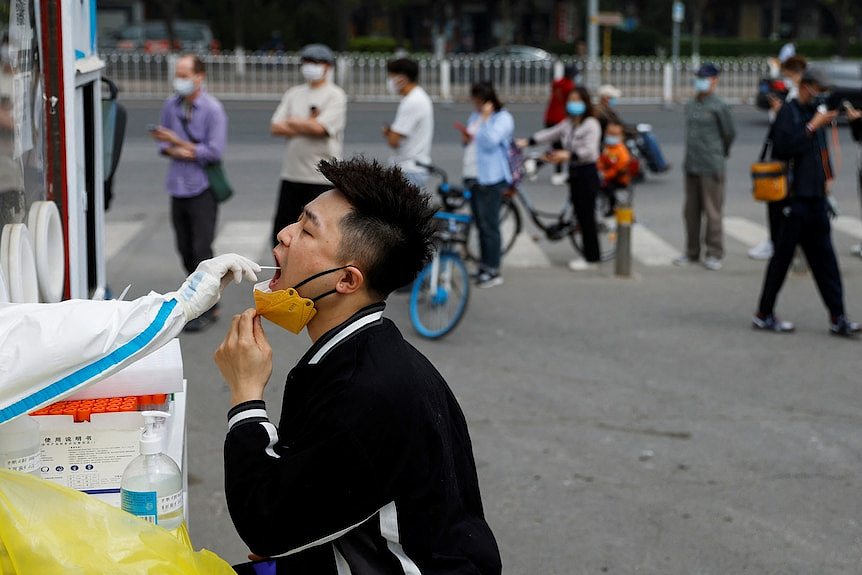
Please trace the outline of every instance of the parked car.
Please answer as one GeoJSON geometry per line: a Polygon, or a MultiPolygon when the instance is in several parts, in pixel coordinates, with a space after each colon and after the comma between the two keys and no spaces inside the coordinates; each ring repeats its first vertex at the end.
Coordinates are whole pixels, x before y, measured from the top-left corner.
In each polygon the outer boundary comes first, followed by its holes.
{"type": "MultiPolygon", "coordinates": [[[[141,24],[128,26],[111,34],[102,43],[103,48],[121,51],[135,51],[149,54],[166,53],[170,51],[167,28],[163,21],[148,21],[141,24]]],[[[175,21],[174,29],[176,48],[183,51],[199,53],[217,53],[220,48],[220,43],[214,39],[210,26],[206,22],[188,21],[175,21]]]]}
{"type": "Polygon", "coordinates": [[[529,62],[538,62],[553,61],[553,56],[545,50],[533,47],[521,45],[508,45],[504,46],[499,46],[479,53],[479,57],[485,59],[506,59],[514,61],[529,62]]]}
{"type": "MultiPolygon", "coordinates": [[[[814,61],[809,64],[810,66],[824,71],[831,83],[829,103],[830,108],[837,109],[841,107],[844,100],[849,101],[853,106],[858,108],[862,107],[862,61],[836,60],[826,61],[814,61]]],[[[769,109],[768,95],[772,94],[784,100],[787,94],[788,88],[782,78],[762,78],[759,83],[756,98],[756,104],[758,108],[765,110],[769,109]]]]}
{"type": "Polygon", "coordinates": [[[828,106],[832,109],[838,109],[843,111],[842,101],[849,101],[855,108],[862,108],[862,62],[846,60],[833,60],[822,62],[813,62],[812,66],[824,71],[829,79],[831,84],[828,106]]]}

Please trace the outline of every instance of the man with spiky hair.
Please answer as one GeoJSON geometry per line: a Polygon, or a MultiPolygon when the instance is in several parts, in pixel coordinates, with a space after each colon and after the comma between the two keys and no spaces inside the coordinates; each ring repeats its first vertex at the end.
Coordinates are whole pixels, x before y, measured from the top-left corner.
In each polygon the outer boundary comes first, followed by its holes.
{"type": "Polygon", "coordinates": [[[376,575],[397,574],[500,574],[501,564],[497,543],[484,517],[472,447],[464,416],[445,380],[383,314],[386,296],[412,279],[429,259],[433,244],[432,209],[426,196],[397,169],[360,159],[319,163],[320,172],[335,186],[306,205],[298,221],[281,230],[273,254],[279,269],[267,286],[255,291],[256,308],[237,316],[214,357],[232,395],[225,449],[225,474],[228,509],[239,534],[251,549],[253,562],[236,567],[239,573],[279,573],[376,575]],[[287,377],[278,429],[269,421],[262,395],[272,373],[272,352],[261,323],[261,316],[296,333],[307,326],[312,345],[287,377]]]}

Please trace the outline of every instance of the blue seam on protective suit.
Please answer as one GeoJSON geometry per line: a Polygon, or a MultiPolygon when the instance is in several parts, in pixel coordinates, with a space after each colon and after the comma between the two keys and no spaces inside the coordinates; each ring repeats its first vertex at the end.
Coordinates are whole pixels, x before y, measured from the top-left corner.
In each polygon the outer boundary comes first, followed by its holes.
{"type": "Polygon", "coordinates": [[[149,326],[131,340],[103,358],[74,372],[67,376],[5,408],[0,409],[0,423],[27,412],[35,407],[83,384],[140,351],[155,338],[164,326],[169,316],[177,304],[177,300],[170,300],[162,304],[156,316],[149,326]]]}

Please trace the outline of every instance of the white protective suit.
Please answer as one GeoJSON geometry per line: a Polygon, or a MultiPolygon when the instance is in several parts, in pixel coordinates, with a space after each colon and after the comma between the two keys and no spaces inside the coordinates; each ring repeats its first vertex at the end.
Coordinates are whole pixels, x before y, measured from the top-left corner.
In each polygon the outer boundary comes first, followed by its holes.
{"type": "Polygon", "coordinates": [[[0,304],[0,424],[54,402],[85,386],[101,380],[164,345],[179,334],[187,322],[199,316],[218,302],[222,291],[232,279],[237,283],[244,279],[255,282],[259,266],[247,258],[234,254],[226,254],[202,262],[177,291],[162,295],[155,293],[130,301],[69,300],[51,304],[0,304]]]}

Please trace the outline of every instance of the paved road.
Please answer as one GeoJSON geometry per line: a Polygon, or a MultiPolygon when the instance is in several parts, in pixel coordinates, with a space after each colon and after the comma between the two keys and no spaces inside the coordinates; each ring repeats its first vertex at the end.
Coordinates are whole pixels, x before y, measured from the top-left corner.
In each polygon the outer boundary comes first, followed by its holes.
{"type": "MultiPolygon", "coordinates": [[[[682,128],[678,110],[633,107],[621,109],[627,119],[651,122],[675,169],[638,187],[636,209],[643,232],[636,247],[633,280],[614,279],[612,266],[577,276],[564,268],[572,247],[522,240],[501,287],[473,293],[466,319],[453,334],[438,343],[421,340],[410,331],[404,296],[391,296],[387,313],[439,368],[458,395],[470,424],[488,518],[499,540],[507,573],[529,574],[858,573],[861,551],[859,490],[862,486],[862,423],[858,360],[862,342],[833,339],[826,334],[826,315],[809,275],[791,275],[780,298],[779,311],[798,324],[798,333],[788,336],[754,333],[748,323],[762,279],[763,265],[745,258],[745,250],[765,233],[764,209],[750,200],[747,170],[766,128],[762,115],[750,108],[736,108],[740,137],[731,157],[727,201],[728,230],[726,267],[720,272],[666,266],[667,253],[682,246],[681,179],[682,128]]],[[[127,144],[115,186],[116,203],[109,215],[109,279],[116,289],[132,283],[131,295],[174,289],[182,280],[162,189],[164,165],[145,138],[144,126],[157,118],[157,105],[131,102],[127,144]]],[[[229,394],[210,358],[224,333],[224,323],[205,333],[182,336],[186,374],[190,383],[188,434],[192,540],[236,563],[247,553],[231,526],[222,495],[222,445],[229,394]]],[[[228,172],[239,193],[223,210],[218,246],[267,259],[264,248],[274,203],[282,146],[267,135],[270,104],[232,102],[228,172]]],[[[851,184],[856,151],[843,133],[844,159],[837,190],[845,212],[836,236],[850,312],[862,318],[862,262],[847,255],[862,230],[858,200],[851,184]]],[[[385,158],[378,130],[395,112],[390,104],[352,104],[349,117],[345,152],[385,158]]],[[[271,326],[266,330],[277,352],[274,376],[266,395],[271,411],[277,414],[285,374],[309,342],[271,326]]],[[[466,117],[466,107],[438,108],[434,159],[452,174],[459,174],[460,152],[452,122],[466,117]]],[[[513,106],[520,135],[541,125],[541,107],[513,106]]],[[[550,186],[545,176],[530,187],[539,204],[558,204],[564,189],[550,186]]],[[[223,310],[231,314],[252,305],[250,288],[230,288],[223,310]]]]}

